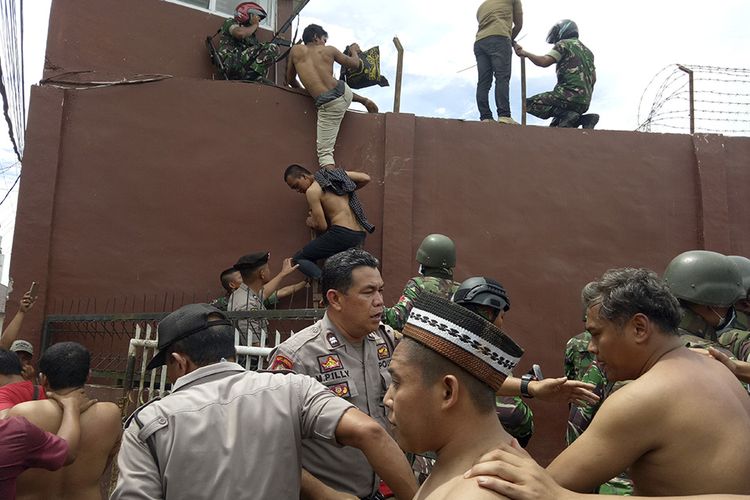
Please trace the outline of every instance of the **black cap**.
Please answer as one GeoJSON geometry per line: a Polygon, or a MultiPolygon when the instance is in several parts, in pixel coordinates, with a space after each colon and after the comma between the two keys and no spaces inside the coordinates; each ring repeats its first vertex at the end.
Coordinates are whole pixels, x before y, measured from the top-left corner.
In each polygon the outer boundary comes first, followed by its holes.
{"type": "Polygon", "coordinates": [[[267,263],[271,253],[267,251],[263,251],[245,255],[239,258],[235,264],[233,268],[237,270],[250,269],[254,269],[259,267],[267,263]]]}
{"type": "Polygon", "coordinates": [[[149,371],[166,363],[166,348],[178,341],[191,335],[216,326],[224,326],[232,330],[233,325],[224,312],[209,304],[191,304],[182,307],[166,316],[158,325],[157,332],[158,341],[157,345],[158,351],[146,367],[149,371]],[[222,318],[214,321],[207,318],[213,314],[217,315],[222,318]]]}

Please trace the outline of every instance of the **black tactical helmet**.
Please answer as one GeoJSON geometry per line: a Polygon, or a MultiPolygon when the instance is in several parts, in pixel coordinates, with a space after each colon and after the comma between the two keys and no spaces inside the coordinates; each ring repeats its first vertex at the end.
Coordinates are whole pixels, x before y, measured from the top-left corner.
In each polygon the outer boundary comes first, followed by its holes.
{"type": "Polygon", "coordinates": [[[747,294],[750,298],[750,261],[747,257],[741,256],[729,256],[729,259],[733,261],[739,270],[742,277],[742,282],[747,294]]]}
{"type": "Polygon", "coordinates": [[[564,39],[573,38],[578,38],[579,36],[577,24],[573,21],[568,19],[558,21],[550,30],[546,39],[547,43],[554,44],[564,39]]]}
{"type": "Polygon", "coordinates": [[[490,278],[480,277],[473,277],[467,279],[461,283],[459,287],[453,295],[452,301],[465,306],[474,305],[491,307],[499,312],[504,312],[509,310],[510,306],[510,302],[506,291],[500,283],[490,278]]]}
{"type": "Polygon", "coordinates": [[[722,254],[710,251],[700,250],[693,250],[681,254],[674,258],[667,267],[664,274],[664,280],[668,285],[673,295],[678,298],[695,304],[718,307],[729,307],[739,300],[746,297],[746,291],[742,285],[742,279],[739,269],[730,258],[722,254]]]}
{"type": "Polygon", "coordinates": [[[449,237],[441,234],[429,234],[422,242],[416,253],[416,261],[426,267],[437,268],[451,268],[455,267],[456,259],[456,251],[454,243],[449,237]]]}

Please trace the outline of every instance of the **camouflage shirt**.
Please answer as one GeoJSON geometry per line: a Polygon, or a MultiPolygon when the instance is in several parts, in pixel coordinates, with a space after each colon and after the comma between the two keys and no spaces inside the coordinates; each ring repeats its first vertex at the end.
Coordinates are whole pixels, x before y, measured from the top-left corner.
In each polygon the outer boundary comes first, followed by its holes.
{"type": "Polygon", "coordinates": [[[230,295],[225,295],[217,298],[210,302],[209,305],[213,306],[220,310],[225,311],[227,311],[228,304],[228,300],[230,295]]]}
{"type": "Polygon", "coordinates": [[[424,290],[441,296],[448,299],[452,296],[461,284],[449,278],[425,275],[412,278],[408,281],[398,302],[392,307],[384,309],[382,320],[385,324],[396,330],[401,331],[405,325],[410,312],[413,306],[412,304],[418,293],[424,290]]]}
{"type": "Polygon", "coordinates": [[[581,42],[575,39],[563,39],[556,43],[548,54],[556,61],[557,84],[553,92],[562,96],[566,101],[579,104],[587,108],[590,104],[596,77],[593,53],[581,42]]]}

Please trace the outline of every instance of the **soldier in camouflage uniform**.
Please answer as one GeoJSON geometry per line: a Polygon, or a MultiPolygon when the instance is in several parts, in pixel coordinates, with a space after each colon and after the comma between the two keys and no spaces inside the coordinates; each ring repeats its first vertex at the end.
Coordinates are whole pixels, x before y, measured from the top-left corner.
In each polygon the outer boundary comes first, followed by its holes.
{"type": "Polygon", "coordinates": [[[733,261],[738,268],[742,278],[742,285],[746,292],[746,296],[736,302],[734,306],[736,313],[735,319],[732,323],[733,327],[745,331],[750,330],[750,259],[742,256],[729,256],[729,259],[733,261]]]}
{"type": "Polygon", "coordinates": [[[220,281],[222,286],[225,290],[226,294],[213,300],[210,304],[222,311],[227,311],[229,297],[232,295],[233,291],[239,288],[243,284],[241,273],[233,267],[225,270],[220,274],[220,281]]]}
{"type": "MultiPolygon", "coordinates": [[[[478,277],[473,277],[462,282],[454,294],[452,300],[479,315],[499,328],[502,328],[504,316],[510,307],[510,302],[506,291],[500,283],[490,278],[478,277]]],[[[518,440],[523,447],[527,445],[534,431],[533,413],[529,406],[518,396],[504,396],[496,395],[496,412],[501,423],[507,432],[518,440]]]]}
{"type": "Polygon", "coordinates": [[[526,99],[527,112],[541,119],[553,118],[550,127],[594,128],[600,117],[595,114],[583,114],[589,109],[596,77],[593,53],[578,39],[578,29],[576,23],[570,20],[562,20],[552,27],[545,41],[555,45],[548,54],[540,56],[526,51],[518,44],[514,45],[516,54],[520,57],[526,57],[537,66],[546,67],[556,63],[557,83],[552,91],[532,96],[526,99]]]}
{"type": "Polygon", "coordinates": [[[269,69],[275,62],[278,52],[277,44],[260,42],[255,35],[260,23],[267,15],[264,9],[259,5],[253,2],[243,2],[237,6],[234,17],[226,20],[220,28],[220,39],[218,52],[227,74],[227,78],[231,80],[238,80],[261,81],[272,84],[266,77],[269,69]]]}
{"type": "Polygon", "coordinates": [[[740,271],[730,257],[715,252],[700,250],[695,250],[682,253],[673,259],[665,270],[664,279],[672,292],[679,300],[682,308],[682,317],[679,327],[679,334],[686,338],[689,347],[704,348],[713,347],[724,352],[728,356],[744,361],[750,360],[750,332],[735,328],[736,315],[733,304],[747,296],[740,271]]]}
{"type": "Polygon", "coordinates": [[[456,261],[455,243],[447,236],[440,234],[431,234],[425,237],[417,251],[416,260],[420,265],[419,276],[413,277],[408,281],[398,302],[392,307],[384,309],[382,322],[396,330],[401,331],[404,326],[412,308],[412,302],[419,291],[423,290],[434,293],[446,298],[452,297],[460,283],[453,281],[453,271],[456,261]]]}

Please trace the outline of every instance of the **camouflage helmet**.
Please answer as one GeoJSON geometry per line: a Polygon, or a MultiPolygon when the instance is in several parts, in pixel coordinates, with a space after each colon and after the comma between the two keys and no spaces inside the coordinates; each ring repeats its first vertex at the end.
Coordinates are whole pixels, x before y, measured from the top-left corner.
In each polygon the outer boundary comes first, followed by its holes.
{"type": "Polygon", "coordinates": [[[482,277],[473,277],[467,279],[461,283],[459,287],[453,295],[452,301],[467,307],[473,305],[490,307],[500,312],[504,312],[510,310],[510,302],[506,291],[502,285],[494,279],[482,277]]]}
{"type": "Polygon", "coordinates": [[[746,296],[750,296],[750,261],[747,257],[741,256],[729,256],[728,258],[733,261],[739,270],[742,278],[742,283],[744,288],[746,292],[746,296]]]}
{"type": "Polygon", "coordinates": [[[737,301],[745,297],[746,293],[742,286],[742,279],[735,263],[725,255],[710,251],[695,250],[682,253],[673,259],[667,267],[664,274],[664,279],[671,291],[678,298],[696,304],[719,307],[730,307],[737,301]]]}
{"type": "Polygon", "coordinates": [[[430,234],[423,240],[418,249],[416,255],[416,261],[426,267],[437,268],[451,268],[455,267],[456,259],[455,243],[447,236],[440,234],[430,234]]]}

